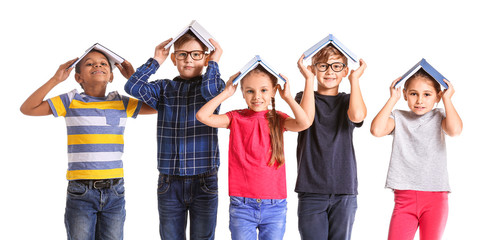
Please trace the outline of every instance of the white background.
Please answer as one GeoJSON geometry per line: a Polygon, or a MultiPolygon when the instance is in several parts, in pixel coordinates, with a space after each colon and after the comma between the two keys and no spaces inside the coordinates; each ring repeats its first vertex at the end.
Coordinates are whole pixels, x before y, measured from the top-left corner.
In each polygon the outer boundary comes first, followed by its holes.
{"type": "MultiPolygon", "coordinates": [[[[491,72],[493,61],[492,7],[481,1],[361,1],[214,1],[50,1],[2,1],[0,11],[0,59],[3,105],[1,130],[0,203],[0,239],[66,239],[63,219],[66,189],[66,130],[63,118],[23,116],[18,109],[24,100],[52,76],[60,64],[79,56],[92,44],[99,42],[126,58],[137,68],[153,55],[155,46],[169,37],[173,37],[191,20],[196,19],[216,38],[225,51],[218,65],[225,81],[257,53],[291,80],[292,95],[303,89],[304,81],[295,64],[304,51],[331,32],[367,63],[368,67],[360,81],[368,115],[362,128],[354,130],[354,143],[358,162],[359,186],[358,209],[353,230],[353,239],[386,239],[393,202],[393,192],[384,188],[392,137],[374,138],[369,131],[370,123],[389,97],[389,84],[423,57],[453,82],[456,91],[453,101],[464,122],[464,131],[459,137],[447,138],[450,181],[453,191],[450,195],[450,213],[444,239],[491,239],[494,209],[492,202],[492,137],[490,94],[494,85],[491,72]]],[[[156,116],[140,116],[135,120],[128,121],[125,137],[124,167],[126,184],[127,218],[125,225],[125,239],[159,239],[156,193],[157,172],[155,130],[156,116]]],[[[287,239],[298,239],[297,218],[297,195],[293,192],[296,175],[296,133],[286,133],[285,138],[288,194],[287,239]]],[[[219,206],[216,239],[229,239],[227,170],[228,130],[220,129],[219,135],[222,164],[219,173],[219,206]]],[[[168,59],[151,79],[171,78],[179,74],[168,59]]],[[[70,78],[53,89],[47,97],[52,97],[79,87],[71,74],[70,78]]],[[[221,112],[246,107],[239,91],[222,105],[221,112]]],[[[117,90],[124,95],[125,80],[117,70],[114,81],[106,92],[117,90]]],[[[293,115],[281,98],[277,97],[277,109],[293,115]]],[[[345,78],[339,91],[349,92],[349,83],[345,78]]],[[[406,109],[405,101],[401,101],[396,108],[406,109]]]]}

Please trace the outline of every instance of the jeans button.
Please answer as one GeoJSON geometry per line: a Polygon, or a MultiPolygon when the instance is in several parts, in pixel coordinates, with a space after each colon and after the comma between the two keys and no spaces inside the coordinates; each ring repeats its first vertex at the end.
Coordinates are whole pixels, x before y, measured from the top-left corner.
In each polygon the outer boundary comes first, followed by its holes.
{"type": "Polygon", "coordinates": [[[261,203],[262,200],[260,199],[256,199],[257,203],[261,203]]]}

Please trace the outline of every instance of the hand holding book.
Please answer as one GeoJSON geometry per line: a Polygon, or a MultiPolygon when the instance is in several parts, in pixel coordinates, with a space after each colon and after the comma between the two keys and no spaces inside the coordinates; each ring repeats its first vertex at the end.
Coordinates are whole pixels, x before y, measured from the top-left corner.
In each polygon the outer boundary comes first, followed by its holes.
{"type": "Polygon", "coordinates": [[[161,65],[166,59],[168,56],[170,51],[170,47],[166,48],[164,47],[172,41],[172,38],[169,38],[169,39],[159,44],[155,49],[154,59],[161,65]]]}

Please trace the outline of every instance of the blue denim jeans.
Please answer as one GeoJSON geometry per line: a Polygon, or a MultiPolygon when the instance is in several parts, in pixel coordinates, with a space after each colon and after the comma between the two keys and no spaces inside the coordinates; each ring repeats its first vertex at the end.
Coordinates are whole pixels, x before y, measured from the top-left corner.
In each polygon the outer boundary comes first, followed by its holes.
{"type": "MultiPolygon", "coordinates": [[[[123,228],[126,215],[124,192],[124,181],[121,179],[112,184],[110,188],[95,189],[92,184],[86,185],[78,181],[69,181],[67,191],[67,195],[65,215],[65,223],[68,239],[86,240],[99,239],[118,240],[123,239],[123,228]]],[[[94,181],[88,181],[91,183],[94,181]]]]}
{"type": "Polygon", "coordinates": [[[230,196],[230,227],[231,235],[233,240],[257,240],[257,230],[259,230],[259,240],[272,240],[283,239],[285,231],[286,222],[287,204],[286,199],[256,199],[230,196]]]}
{"type": "Polygon", "coordinates": [[[351,234],[357,208],[357,195],[322,194],[304,193],[299,193],[298,216],[298,222],[300,235],[302,240],[307,239],[347,240],[351,239],[351,234]]]}
{"type": "Polygon", "coordinates": [[[192,240],[199,239],[214,239],[218,204],[218,184],[217,171],[215,170],[210,173],[192,176],[173,176],[160,174],[158,182],[158,206],[160,221],[160,231],[161,239],[186,239],[186,230],[188,215],[190,215],[190,237],[192,240]]]}

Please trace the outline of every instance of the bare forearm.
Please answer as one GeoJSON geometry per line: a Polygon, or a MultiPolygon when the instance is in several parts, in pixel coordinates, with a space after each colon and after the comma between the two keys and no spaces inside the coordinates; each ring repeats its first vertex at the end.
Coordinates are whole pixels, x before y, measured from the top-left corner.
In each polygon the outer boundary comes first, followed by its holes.
{"type": "Polygon", "coordinates": [[[444,107],[445,107],[446,117],[443,122],[443,130],[450,136],[455,136],[459,135],[462,131],[463,125],[462,121],[453,104],[451,100],[447,99],[449,100],[443,99],[444,107]]]}
{"type": "Polygon", "coordinates": [[[363,99],[362,95],[358,81],[355,81],[355,82],[351,84],[351,91],[349,104],[348,115],[350,120],[355,123],[359,123],[363,121],[365,118],[367,114],[367,109],[363,99]]]}

